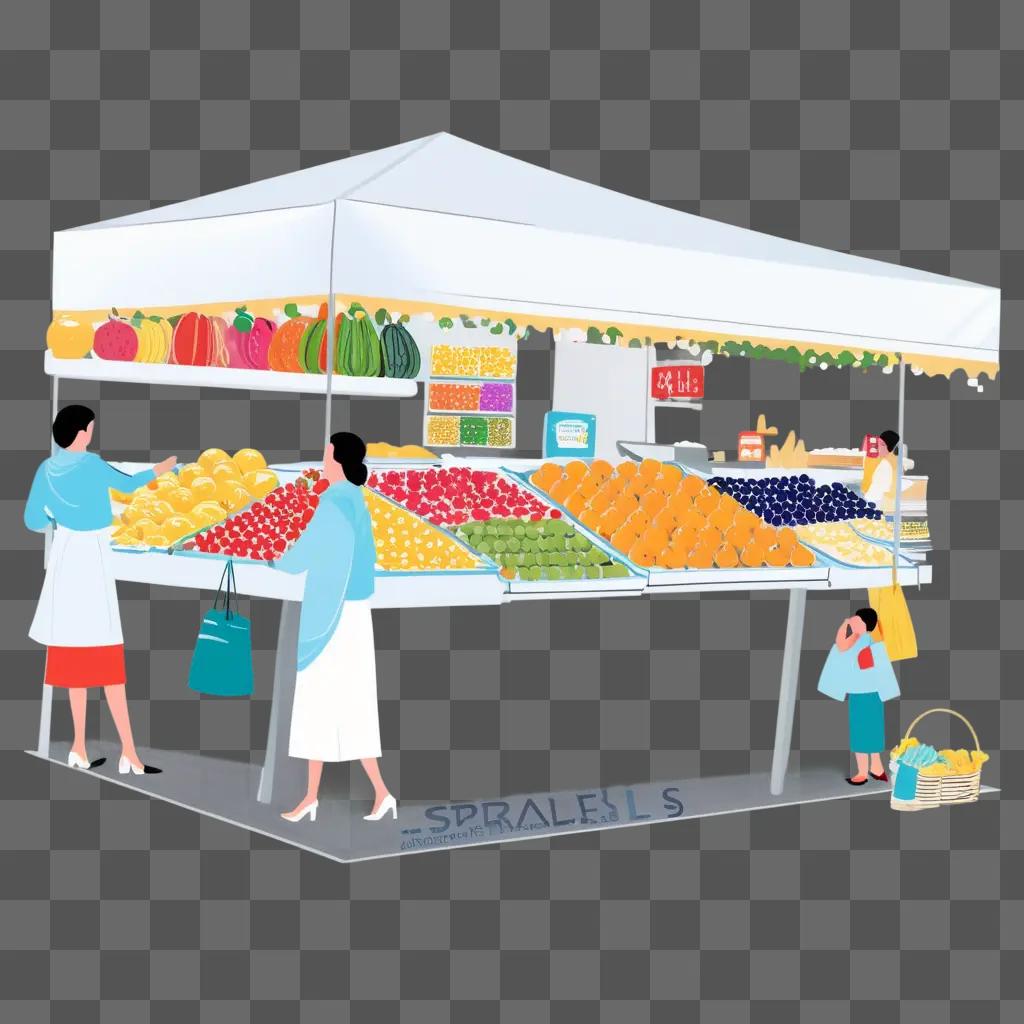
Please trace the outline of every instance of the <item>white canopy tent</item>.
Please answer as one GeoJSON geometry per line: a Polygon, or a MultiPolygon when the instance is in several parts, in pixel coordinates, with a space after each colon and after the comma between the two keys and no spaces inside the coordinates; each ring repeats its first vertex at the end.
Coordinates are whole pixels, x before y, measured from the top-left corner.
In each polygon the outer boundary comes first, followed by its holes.
{"type": "Polygon", "coordinates": [[[173,307],[211,302],[330,293],[501,313],[538,326],[567,321],[756,336],[762,341],[829,345],[922,357],[933,363],[997,369],[1000,292],[992,288],[785,240],[679,212],[566,177],[443,133],[168,206],[54,234],[53,304],[56,311],[173,307]]]}

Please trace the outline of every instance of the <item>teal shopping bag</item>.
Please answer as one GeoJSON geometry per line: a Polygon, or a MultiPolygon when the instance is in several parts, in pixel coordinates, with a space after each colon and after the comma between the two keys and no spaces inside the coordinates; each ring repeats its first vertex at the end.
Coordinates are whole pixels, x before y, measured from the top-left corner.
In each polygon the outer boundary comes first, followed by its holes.
{"type": "Polygon", "coordinates": [[[191,663],[188,682],[189,688],[200,693],[217,696],[249,696],[253,690],[250,622],[237,612],[237,599],[233,563],[229,560],[226,564],[213,606],[203,617],[191,663]]]}

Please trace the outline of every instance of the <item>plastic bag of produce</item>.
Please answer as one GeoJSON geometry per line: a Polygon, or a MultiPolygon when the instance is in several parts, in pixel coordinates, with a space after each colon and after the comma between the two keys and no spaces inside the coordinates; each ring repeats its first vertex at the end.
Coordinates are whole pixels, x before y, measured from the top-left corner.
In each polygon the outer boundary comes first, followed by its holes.
{"type": "Polygon", "coordinates": [[[878,614],[877,631],[885,646],[890,661],[906,660],[917,657],[918,651],[915,631],[902,587],[897,584],[869,589],[869,604],[878,614]]]}
{"type": "Polygon", "coordinates": [[[238,614],[233,564],[229,559],[225,567],[212,608],[203,616],[190,668],[188,683],[189,688],[200,693],[217,696],[249,696],[253,690],[253,674],[249,620],[238,614]]]}

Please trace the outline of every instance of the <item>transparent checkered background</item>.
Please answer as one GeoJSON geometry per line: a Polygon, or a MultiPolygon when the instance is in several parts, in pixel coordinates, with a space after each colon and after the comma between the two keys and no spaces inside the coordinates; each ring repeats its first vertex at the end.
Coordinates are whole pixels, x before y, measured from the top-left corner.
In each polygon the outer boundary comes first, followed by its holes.
{"type": "MultiPolygon", "coordinates": [[[[1021,329],[1024,288],[1024,6],[1015,0],[707,0],[279,0],[5,0],[0,7],[0,450],[2,709],[0,713],[0,1015],[14,1023],[171,1022],[603,1021],[1011,1022],[1024,1016],[1024,831],[1017,785],[1022,767],[1024,420],[1021,329]],[[1003,287],[1003,378],[977,396],[960,381],[908,380],[907,439],[929,483],[936,583],[911,597],[922,655],[900,669],[905,698],[887,713],[890,738],[918,709],[952,702],[973,720],[992,758],[986,781],[1007,785],[1003,798],[955,810],[901,817],[873,798],[344,867],[24,757],[34,742],[42,656],[24,636],[41,580],[40,548],[19,518],[31,473],[47,448],[48,384],[40,365],[48,308],[50,231],[208,192],[444,129],[542,165],[711,218],[1003,287]]],[[[766,767],[771,742],[786,604],[777,595],[536,604],[501,609],[376,612],[385,773],[401,799],[443,799],[766,767]]],[[[204,596],[123,585],[133,718],[142,743],[246,757],[264,742],[277,607],[253,601],[259,693],[249,704],[196,700],[182,679],[204,596]]],[[[128,459],[252,444],[282,459],[317,451],[323,410],[317,399],[82,384],[64,392],[97,408],[101,453],[128,459]]],[[[812,373],[736,360],[712,365],[700,438],[721,448],[759,412],[817,445],[845,445],[894,422],[894,377],[812,373]]],[[[855,595],[811,595],[795,743],[802,753],[844,749],[843,710],[813,693],[823,650],[855,595]]],[[[419,403],[338,402],[334,421],[372,439],[419,440],[419,403]]],[[[524,349],[520,378],[521,445],[535,449],[551,381],[551,345],[537,338],[524,349]]],[[[54,732],[69,731],[64,700],[57,702],[54,732]]],[[[109,719],[92,703],[91,724],[109,734],[109,719]]]]}

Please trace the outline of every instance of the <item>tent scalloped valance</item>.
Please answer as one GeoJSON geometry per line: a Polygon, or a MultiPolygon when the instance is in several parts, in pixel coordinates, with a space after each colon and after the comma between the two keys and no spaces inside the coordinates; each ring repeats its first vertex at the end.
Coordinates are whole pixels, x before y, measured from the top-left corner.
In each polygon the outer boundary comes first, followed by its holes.
{"type": "MultiPolygon", "coordinates": [[[[442,330],[460,325],[468,329],[481,329],[495,335],[522,337],[529,330],[554,331],[568,341],[629,347],[663,344],[670,348],[688,348],[694,356],[709,352],[712,356],[766,359],[796,365],[802,372],[813,369],[845,368],[890,370],[902,358],[899,352],[866,345],[846,345],[699,331],[682,333],[678,328],[659,328],[648,325],[624,324],[593,325],[577,318],[526,314],[521,312],[339,293],[336,298],[339,312],[362,307],[379,325],[400,317],[423,316],[436,321],[442,330]]],[[[963,371],[973,387],[981,376],[996,377],[999,365],[987,361],[907,353],[905,359],[912,372],[950,377],[957,371],[963,371]]],[[[321,295],[294,298],[245,300],[250,314],[281,320],[285,306],[291,303],[315,311],[328,297],[321,295]]],[[[170,317],[189,311],[221,316],[239,303],[229,302],[146,309],[147,315],[170,317]]],[[[92,310],[54,310],[54,316],[70,315],[98,324],[107,318],[110,309],[92,310]]]]}

